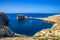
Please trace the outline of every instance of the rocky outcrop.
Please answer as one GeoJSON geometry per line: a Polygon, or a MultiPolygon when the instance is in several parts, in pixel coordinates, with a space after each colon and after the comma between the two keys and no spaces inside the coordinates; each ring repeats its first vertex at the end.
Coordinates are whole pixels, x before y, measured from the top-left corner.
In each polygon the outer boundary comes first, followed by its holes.
{"type": "Polygon", "coordinates": [[[15,33],[8,27],[6,26],[1,25],[0,28],[0,37],[13,37],[15,33]]]}
{"type": "Polygon", "coordinates": [[[46,21],[51,22],[49,21],[54,22],[54,24],[51,29],[54,30],[52,29],[56,30],[59,29],[60,31],[60,14],[56,15],[50,16],[46,18],[40,18],[38,19],[46,21]]]}
{"type": "Polygon", "coordinates": [[[0,25],[8,25],[8,21],[9,21],[6,14],[2,12],[0,12],[0,25]]]}
{"type": "Polygon", "coordinates": [[[24,14],[18,14],[17,19],[19,20],[23,20],[28,19],[28,17],[23,15],[24,14]]]}
{"type": "Polygon", "coordinates": [[[0,37],[9,37],[14,36],[14,32],[8,27],[8,22],[9,22],[8,18],[6,14],[2,12],[0,12],[0,37]]]}
{"type": "Polygon", "coordinates": [[[56,15],[50,16],[46,18],[38,18],[38,20],[42,20],[50,22],[50,21],[55,23],[54,24],[50,29],[44,29],[36,33],[33,37],[35,37],[35,39],[46,40],[60,40],[60,14],[58,15],[56,15]]]}

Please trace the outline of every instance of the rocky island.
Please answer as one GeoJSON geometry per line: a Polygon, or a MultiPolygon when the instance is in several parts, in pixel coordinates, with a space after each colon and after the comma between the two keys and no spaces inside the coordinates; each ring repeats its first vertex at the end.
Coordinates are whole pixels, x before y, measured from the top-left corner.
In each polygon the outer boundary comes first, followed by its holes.
{"type": "Polygon", "coordinates": [[[22,14],[18,14],[17,19],[18,20],[24,20],[28,19],[28,17],[22,14]]]}

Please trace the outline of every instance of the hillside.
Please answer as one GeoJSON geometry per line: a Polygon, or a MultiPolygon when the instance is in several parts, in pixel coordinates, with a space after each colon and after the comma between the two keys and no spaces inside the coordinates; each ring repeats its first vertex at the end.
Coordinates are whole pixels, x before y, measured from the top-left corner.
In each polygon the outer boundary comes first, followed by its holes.
{"type": "Polygon", "coordinates": [[[42,39],[46,39],[47,37],[47,40],[60,40],[60,14],[58,15],[56,15],[50,16],[46,18],[40,18],[37,20],[42,20],[50,22],[54,22],[54,25],[49,29],[44,29],[38,32],[34,35],[36,38],[42,39]]]}

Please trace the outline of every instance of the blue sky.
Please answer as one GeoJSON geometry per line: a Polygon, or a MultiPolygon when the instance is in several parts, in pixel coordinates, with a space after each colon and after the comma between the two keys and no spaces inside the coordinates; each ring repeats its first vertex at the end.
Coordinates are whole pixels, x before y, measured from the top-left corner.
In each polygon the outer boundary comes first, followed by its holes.
{"type": "Polygon", "coordinates": [[[0,0],[0,11],[7,13],[60,13],[60,0],[0,0]]]}

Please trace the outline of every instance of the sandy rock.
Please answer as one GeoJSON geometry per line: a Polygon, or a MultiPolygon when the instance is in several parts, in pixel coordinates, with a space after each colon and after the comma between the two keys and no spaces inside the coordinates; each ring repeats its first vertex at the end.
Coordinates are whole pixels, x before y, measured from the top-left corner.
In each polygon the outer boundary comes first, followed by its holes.
{"type": "Polygon", "coordinates": [[[33,38],[29,37],[14,37],[10,38],[1,38],[0,40],[35,40],[33,38]]]}
{"type": "Polygon", "coordinates": [[[36,39],[41,39],[42,36],[44,40],[46,39],[47,40],[60,40],[60,14],[58,15],[56,15],[50,16],[46,18],[40,18],[40,20],[42,20],[50,22],[50,21],[53,22],[54,22],[54,24],[51,28],[47,30],[48,29],[44,29],[36,33],[33,37],[36,37],[36,39]]]}

